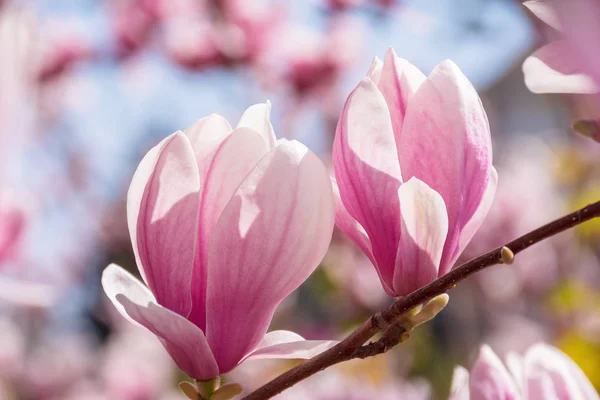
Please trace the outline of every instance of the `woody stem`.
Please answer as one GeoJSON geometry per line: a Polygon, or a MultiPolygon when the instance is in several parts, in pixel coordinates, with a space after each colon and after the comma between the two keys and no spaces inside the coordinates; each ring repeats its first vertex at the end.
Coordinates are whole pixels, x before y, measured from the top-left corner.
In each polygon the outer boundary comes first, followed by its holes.
{"type": "Polygon", "coordinates": [[[416,307],[453,288],[460,282],[473,274],[491,266],[505,262],[511,251],[515,255],[541,241],[587,221],[600,216],[600,200],[536,229],[506,244],[468,261],[427,285],[396,301],[389,307],[373,315],[340,343],[300,365],[287,371],[246,396],[241,400],[263,400],[271,398],[301,381],[333,365],[355,358],[363,358],[382,353],[401,342],[399,334],[395,339],[391,335],[386,339],[385,333],[380,341],[363,346],[367,341],[386,327],[392,326],[407,312],[416,307]]]}

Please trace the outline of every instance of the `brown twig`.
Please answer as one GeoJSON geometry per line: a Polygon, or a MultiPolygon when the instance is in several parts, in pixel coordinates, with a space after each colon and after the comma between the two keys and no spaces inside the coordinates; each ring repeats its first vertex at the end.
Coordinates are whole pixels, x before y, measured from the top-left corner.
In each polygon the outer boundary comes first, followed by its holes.
{"type": "Polygon", "coordinates": [[[362,346],[353,353],[351,359],[358,358],[363,359],[375,356],[386,352],[400,343],[407,340],[411,336],[400,323],[393,324],[387,329],[379,340],[362,346]]]}
{"type": "Polygon", "coordinates": [[[347,337],[335,346],[277,377],[243,398],[242,400],[264,400],[272,397],[301,381],[333,365],[355,358],[359,358],[369,352],[375,354],[384,347],[382,343],[376,346],[377,342],[361,347],[368,340],[382,330],[382,325],[388,326],[392,325],[408,311],[455,287],[456,284],[473,274],[490,266],[498,264],[506,259],[507,249],[515,255],[535,244],[543,240],[589,220],[600,216],[600,200],[530,232],[500,247],[490,251],[463,264],[443,276],[403,298],[398,300],[386,309],[373,315],[347,337]],[[366,347],[370,350],[358,350],[366,347]]]}

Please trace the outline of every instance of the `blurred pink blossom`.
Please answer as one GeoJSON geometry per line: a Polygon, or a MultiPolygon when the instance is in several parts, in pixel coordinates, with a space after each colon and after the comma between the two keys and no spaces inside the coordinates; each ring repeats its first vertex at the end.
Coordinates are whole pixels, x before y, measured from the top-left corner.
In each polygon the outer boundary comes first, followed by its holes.
{"type": "Polygon", "coordinates": [[[568,40],[576,55],[576,60],[581,63],[581,67],[585,73],[593,78],[598,93],[600,91],[600,3],[596,0],[573,0],[568,2],[557,1],[556,5],[561,25],[568,40]]]}
{"type": "MultiPolygon", "coordinates": [[[[390,370],[390,359],[384,357],[367,361],[355,359],[339,365],[328,368],[291,387],[273,398],[279,400],[369,400],[373,399],[384,400],[426,400],[431,399],[431,387],[426,380],[419,378],[407,381],[390,370]]],[[[246,390],[246,394],[254,390],[279,375],[287,365],[281,360],[260,360],[250,364],[244,364],[231,373],[230,378],[241,384],[246,390]]]]}
{"type": "Polygon", "coordinates": [[[362,379],[334,371],[327,370],[312,378],[283,392],[274,398],[278,400],[369,400],[373,399],[384,400],[424,400],[431,399],[431,389],[425,381],[406,382],[399,379],[391,380],[377,384],[366,382],[364,376],[362,379]]]}
{"type": "MultiPolygon", "coordinates": [[[[517,141],[508,146],[505,153],[509,155],[497,166],[502,178],[499,182],[493,203],[481,227],[474,236],[464,253],[465,259],[473,258],[520,236],[558,217],[567,210],[566,201],[548,171],[553,168],[553,153],[541,140],[519,137],[517,141]]],[[[560,277],[559,270],[563,245],[569,233],[553,237],[521,253],[515,259],[514,265],[487,269],[475,277],[483,287],[483,294],[496,301],[510,301],[520,297],[523,291],[538,293],[551,289],[560,277]],[[500,280],[503,284],[497,285],[500,280]]]]}
{"type": "Polygon", "coordinates": [[[6,261],[15,256],[21,241],[26,224],[26,216],[23,210],[20,207],[0,206],[0,266],[6,261]]]}
{"type": "Polygon", "coordinates": [[[597,1],[578,0],[566,2],[558,0],[534,0],[523,3],[527,8],[548,25],[562,34],[561,39],[552,41],[539,49],[526,59],[523,65],[526,86],[534,93],[597,93],[600,87],[600,59],[597,55],[600,44],[600,7],[597,1]],[[595,83],[592,77],[596,79],[595,83]]]}
{"type": "Polygon", "coordinates": [[[461,367],[457,367],[454,373],[451,391],[450,400],[486,400],[553,399],[594,400],[600,398],[583,372],[571,359],[554,347],[542,343],[538,343],[529,348],[524,357],[511,353],[507,359],[507,369],[491,348],[485,345],[481,347],[478,357],[470,373],[461,367]]]}
{"type": "Polygon", "coordinates": [[[7,7],[0,12],[0,73],[0,126],[0,156],[3,164],[0,168],[0,180],[5,177],[4,165],[6,165],[9,153],[18,152],[17,145],[23,142],[24,138],[29,136],[33,131],[33,118],[38,86],[37,81],[37,69],[39,62],[36,21],[31,10],[23,9],[15,9],[7,7]]]}
{"type": "Polygon", "coordinates": [[[290,84],[295,92],[300,95],[315,94],[322,96],[331,90],[338,81],[342,73],[351,67],[359,58],[363,41],[364,27],[353,19],[339,17],[333,20],[327,31],[323,32],[302,25],[281,25],[280,29],[276,30],[268,52],[264,53],[260,61],[261,66],[268,75],[264,78],[272,83],[274,76],[290,84]]]}
{"type": "Polygon", "coordinates": [[[283,21],[283,9],[270,0],[257,0],[253,1],[239,0],[221,0],[220,2],[225,21],[232,26],[235,26],[240,31],[240,46],[236,49],[227,49],[225,41],[221,46],[227,56],[227,50],[230,50],[232,58],[253,60],[260,55],[270,50],[270,44],[277,29],[283,21]]]}
{"type": "Polygon", "coordinates": [[[346,238],[334,232],[334,236],[328,252],[323,264],[328,274],[341,288],[343,292],[343,295],[346,299],[348,296],[362,306],[372,310],[378,310],[385,306],[389,301],[389,297],[382,288],[381,283],[368,257],[346,238]]]}
{"type": "Polygon", "coordinates": [[[302,337],[290,331],[275,331],[265,335],[277,305],[309,276],[324,256],[330,240],[334,221],[334,207],[330,181],[325,167],[318,158],[299,142],[284,140],[276,141],[269,118],[270,106],[268,102],[248,108],[234,131],[224,118],[214,114],[200,120],[184,132],[178,131],[165,139],[145,156],[134,175],[127,197],[128,224],[138,267],[149,289],[120,267],[111,264],[104,272],[102,282],[105,291],[116,307],[126,318],[145,327],[158,336],[177,365],[191,377],[204,380],[229,372],[240,363],[253,358],[307,358],[335,343],[327,341],[304,341],[302,337]]]}
{"type": "Polygon", "coordinates": [[[149,399],[158,398],[170,385],[174,377],[174,370],[168,355],[159,343],[154,339],[150,333],[138,327],[134,327],[130,324],[128,329],[123,330],[113,337],[106,350],[102,354],[103,358],[100,372],[103,382],[103,387],[107,393],[107,398],[124,399],[149,399]],[[141,358],[145,362],[140,362],[141,358]]]}
{"type": "Polygon", "coordinates": [[[52,43],[47,43],[46,51],[42,53],[41,59],[43,60],[39,68],[39,79],[44,83],[56,78],[67,71],[76,63],[92,56],[92,52],[88,45],[71,31],[68,36],[55,39],[52,43]]]}
{"type": "Polygon", "coordinates": [[[118,47],[118,51],[121,55],[126,56],[136,51],[149,40],[151,32],[154,27],[160,20],[160,0],[112,0],[107,3],[114,28],[118,47]]]}
{"type": "Polygon", "coordinates": [[[333,150],[333,160],[339,191],[336,207],[336,223],[367,255],[377,270],[384,289],[391,296],[405,295],[448,272],[481,223],[489,208],[496,188],[496,173],[492,166],[491,141],[488,120],[477,93],[462,72],[449,60],[438,65],[428,78],[409,62],[399,58],[389,49],[383,62],[375,59],[367,76],[349,96],[338,123],[333,150]]]}
{"type": "Polygon", "coordinates": [[[283,18],[282,10],[266,0],[249,2],[233,0],[221,1],[204,1],[178,0],[173,3],[166,2],[162,3],[159,22],[162,26],[160,33],[163,47],[169,56],[181,66],[195,70],[216,65],[227,65],[244,62],[251,63],[264,53],[269,53],[274,34],[283,18]]]}
{"type": "Polygon", "coordinates": [[[70,334],[64,334],[45,338],[40,344],[31,349],[25,360],[25,370],[16,386],[20,388],[26,394],[25,398],[38,398],[59,399],[74,383],[83,378],[93,370],[95,359],[89,338],[70,334]]]}

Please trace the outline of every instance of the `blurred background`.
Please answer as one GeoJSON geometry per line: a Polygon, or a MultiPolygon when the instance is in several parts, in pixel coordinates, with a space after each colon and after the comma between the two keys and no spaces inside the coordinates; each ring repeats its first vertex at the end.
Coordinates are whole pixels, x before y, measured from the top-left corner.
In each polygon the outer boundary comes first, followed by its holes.
{"type": "MultiPolygon", "coordinates": [[[[0,399],[182,399],[176,383],[187,378],[177,371],[156,338],[122,319],[105,298],[99,285],[101,270],[112,261],[137,274],[125,219],[125,196],[133,171],[147,150],[169,134],[214,111],[235,123],[247,105],[270,100],[273,105],[271,117],[277,136],[302,140],[328,164],[336,122],[346,96],[364,75],[374,55],[381,58],[389,45],[427,74],[438,63],[450,57],[477,87],[490,120],[500,184],[491,212],[462,258],[473,257],[600,197],[600,145],[569,130],[572,119],[597,115],[588,95],[533,95],[524,84],[522,61],[554,33],[516,0],[309,0],[305,1],[235,0],[62,0],[0,1],[0,399]]],[[[480,343],[489,343],[501,356],[542,340],[558,346],[580,365],[597,389],[600,384],[600,222],[590,222],[523,252],[512,266],[497,266],[466,281],[452,292],[450,306],[431,323],[417,329],[411,340],[383,356],[330,369],[283,395],[281,399],[443,399],[447,395],[454,364],[470,366],[480,343]]],[[[389,302],[370,263],[341,232],[335,231],[328,256],[314,275],[279,308],[271,329],[290,329],[312,339],[339,338],[389,302]]],[[[295,364],[281,361],[251,363],[231,374],[249,390],[295,364]]]]}

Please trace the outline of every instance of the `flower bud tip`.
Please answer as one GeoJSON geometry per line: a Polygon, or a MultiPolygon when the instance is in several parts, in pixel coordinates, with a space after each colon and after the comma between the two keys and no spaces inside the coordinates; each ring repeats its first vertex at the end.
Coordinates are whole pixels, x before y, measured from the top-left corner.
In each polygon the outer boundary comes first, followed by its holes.
{"type": "Polygon", "coordinates": [[[511,249],[505,246],[503,246],[501,250],[501,253],[500,260],[503,264],[507,264],[509,265],[513,264],[514,260],[514,254],[511,249]]]}

